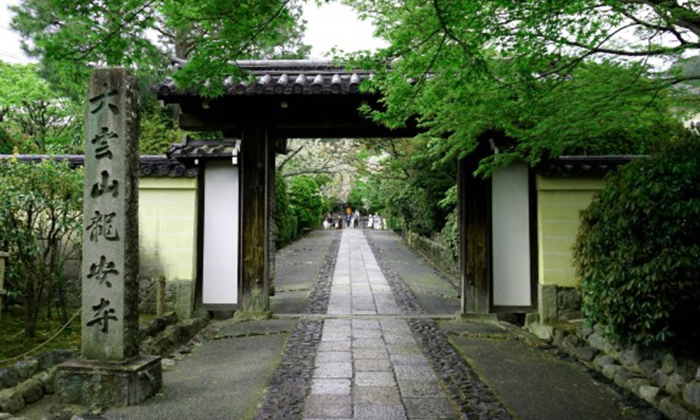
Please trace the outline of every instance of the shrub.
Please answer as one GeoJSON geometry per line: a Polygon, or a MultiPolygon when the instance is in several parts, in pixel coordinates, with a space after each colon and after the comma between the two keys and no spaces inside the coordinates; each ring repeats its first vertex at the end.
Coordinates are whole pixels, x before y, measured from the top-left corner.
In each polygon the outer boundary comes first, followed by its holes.
{"type": "Polygon", "coordinates": [[[634,161],[607,178],[607,186],[582,215],[582,224],[574,251],[574,260],[581,278],[584,314],[590,322],[603,324],[608,337],[624,342],[634,342],[646,345],[671,344],[699,338],[696,320],[700,318],[700,153],[700,142],[696,136],[670,145],[660,155],[634,161]]]}
{"type": "Polygon", "coordinates": [[[274,215],[276,232],[275,237],[275,245],[277,249],[280,249],[295,239],[297,230],[297,222],[296,218],[291,212],[289,204],[289,196],[287,191],[288,187],[284,177],[277,173],[276,178],[276,183],[275,200],[274,215]]]}
{"type": "Polygon", "coordinates": [[[292,214],[297,217],[299,233],[304,229],[312,229],[318,227],[322,220],[324,212],[326,208],[324,201],[320,194],[320,188],[314,178],[307,176],[293,176],[290,181],[289,201],[292,214]]]}
{"type": "Polygon", "coordinates": [[[11,253],[7,270],[8,282],[7,289],[17,294],[26,307],[26,317],[25,336],[34,337],[38,312],[43,304],[48,304],[47,313],[50,318],[52,305],[57,308],[61,317],[67,319],[66,308],[67,300],[63,270],[67,259],[79,257],[82,226],[83,170],[72,170],[66,162],[57,163],[49,159],[37,164],[12,160],[0,163],[0,241],[0,246],[11,253]]]}

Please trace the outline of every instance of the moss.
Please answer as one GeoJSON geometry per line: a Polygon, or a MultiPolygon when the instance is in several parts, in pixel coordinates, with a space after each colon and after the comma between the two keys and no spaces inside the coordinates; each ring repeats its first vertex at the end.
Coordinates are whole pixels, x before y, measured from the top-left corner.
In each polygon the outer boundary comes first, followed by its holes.
{"type": "MultiPolygon", "coordinates": [[[[24,309],[17,306],[4,308],[0,320],[0,358],[0,368],[14,364],[16,360],[2,362],[3,360],[20,355],[43,343],[56,333],[64,325],[54,314],[54,319],[47,320],[45,310],[39,314],[36,333],[35,337],[29,338],[24,335],[24,309]]],[[[37,353],[58,349],[64,349],[79,350],[81,341],[80,316],[77,316],[65,330],[50,342],[39,349],[37,353]]],[[[78,308],[72,308],[67,311],[70,317],[78,308]]]]}

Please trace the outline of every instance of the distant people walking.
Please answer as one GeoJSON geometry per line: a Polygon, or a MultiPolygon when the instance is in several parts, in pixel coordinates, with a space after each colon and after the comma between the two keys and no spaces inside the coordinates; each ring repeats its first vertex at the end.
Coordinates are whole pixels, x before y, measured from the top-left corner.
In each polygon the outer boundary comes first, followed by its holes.
{"type": "Polygon", "coordinates": [[[371,213],[368,218],[368,223],[367,227],[370,229],[374,228],[373,227],[373,223],[374,217],[371,213]]]}
{"type": "Polygon", "coordinates": [[[324,220],[323,222],[324,230],[327,230],[333,227],[333,220],[331,216],[329,214],[324,220]]]}
{"type": "Polygon", "coordinates": [[[373,224],[372,222],[373,227],[375,230],[379,230],[383,229],[383,221],[381,216],[378,213],[374,215],[373,220],[373,224]]]}

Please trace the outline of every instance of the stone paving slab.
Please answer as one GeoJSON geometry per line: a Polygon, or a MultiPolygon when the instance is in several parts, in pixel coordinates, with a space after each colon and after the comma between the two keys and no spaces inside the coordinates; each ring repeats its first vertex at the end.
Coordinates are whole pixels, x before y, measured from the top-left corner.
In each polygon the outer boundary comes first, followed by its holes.
{"type": "Polygon", "coordinates": [[[494,322],[486,322],[456,321],[454,322],[448,321],[446,322],[441,322],[440,327],[445,333],[459,335],[489,335],[496,336],[501,335],[505,337],[509,335],[508,330],[494,322]]]}
{"type": "Polygon", "coordinates": [[[319,379],[321,378],[312,380],[311,395],[351,395],[351,379],[319,379]]]}
{"type": "Polygon", "coordinates": [[[437,380],[425,380],[421,379],[419,380],[412,379],[412,380],[407,379],[398,381],[401,395],[405,397],[443,397],[444,392],[437,380]]]}
{"type": "Polygon", "coordinates": [[[314,375],[315,378],[344,378],[351,379],[353,376],[353,368],[352,363],[348,362],[344,363],[317,363],[315,368],[314,375]]]}
{"type": "Polygon", "coordinates": [[[270,334],[289,333],[294,330],[297,321],[293,319],[270,319],[268,320],[255,320],[240,322],[236,322],[232,320],[226,321],[224,325],[220,328],[216,335],[217,338],[232,337],[239,337],[251,335],[261,335],[270,334]]]}
{"type": "Polygon", "coordinates": [[[392,371],[392,364],[390,360],[384,359],[355,359],[354,365],[355,371],[392,371]]]}
{"type": "Polygon", "coordinates": [[[310,418],[350,418],[352,415],[352,397],[349,395],[312,395],[307,398],[305,406],[305,415],[310,418]]]}
{"type": "Polygon", "coordinates": [[[352,363],[352,353],[348,351],[346,352],[329,352],[318,352],[316,356],[316,364],[317,366],[322,363],[352,363]]]}
{"type": "Polygon", "coordinates": [[[396,380],[394,376],[393,372],[371,371],[355,371],[354,382],[357,386],[376,386],[381,387],[392,386],[396,386],[396,380]]]}
{"type": "Polygon", "coordinates": [[[405,319],[387,319],[386,316],[402,313],[392,291],[364,237],[360,232],[345,231],[341,240],[339,252],[348,259],[338,258],[327,313],[352,316],[351,320],[326,319],[316,359],[311,395],[306,402],[303,419],[335,418],[403,420],[423,419],[429,412],[433,418],[456,418],[457,414],[448,402],[442,390],[437,384],[437,378],[422,354],[405,319]],[[350,411],[345,399],[333,408],[329,401],[320,401],[316,395],[352,395],[353,405],[350,411]],[[352,363],[329,361],[347,357],[351,355],[352,363]],[[377,319],[360,319],[361,316],[377,316],[377,319]],[[425,408],[420,407],[421,402],[425,402],[425,408]],[[345,378],[350,382],[341,382],[345,378]]]}

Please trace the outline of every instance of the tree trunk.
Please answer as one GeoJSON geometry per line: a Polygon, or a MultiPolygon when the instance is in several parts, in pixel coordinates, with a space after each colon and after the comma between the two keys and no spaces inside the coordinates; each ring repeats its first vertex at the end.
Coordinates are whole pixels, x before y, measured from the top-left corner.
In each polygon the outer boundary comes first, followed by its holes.
{"type": "Polygon", "coordinates": [[[34,296],[28,296],[28,299],[25,304],[26,308],[25,319],[25,329],[24,333],[25,337],[31,338],[35,337],[36,333],[36,326],[38,310],[37,309],[37,303],[34,299],[34,296]]]}

